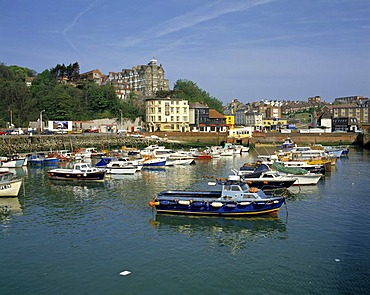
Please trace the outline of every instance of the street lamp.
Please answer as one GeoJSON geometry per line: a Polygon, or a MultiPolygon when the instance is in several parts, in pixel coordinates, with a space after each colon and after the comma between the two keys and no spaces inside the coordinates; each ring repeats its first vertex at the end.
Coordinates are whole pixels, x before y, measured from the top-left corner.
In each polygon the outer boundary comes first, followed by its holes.
{"type": "Polygon", "coordinates": [[[42,110],[40,113],[40,131],[42,134],[43,130],[43,124],[42,113],[46,110],[42,110]]]}
{"type": "Polygon", "coordinates": [[[13,128],[13,113],[11,109],[9,109],[10,115],[10,126],[8,127],[13,128]]]}
{"type": "Polygon", "coordinates": [[[122,129],[122,119],[123,121],[122,116],[122,110],[120,110],[120,129],[122,129]]]}

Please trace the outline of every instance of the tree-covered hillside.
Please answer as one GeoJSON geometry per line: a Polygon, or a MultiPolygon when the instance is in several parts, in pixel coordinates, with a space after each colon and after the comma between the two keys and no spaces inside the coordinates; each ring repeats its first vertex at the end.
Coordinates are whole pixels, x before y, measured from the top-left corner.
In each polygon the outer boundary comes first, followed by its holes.
{"type": "MultiPolygon", "coordinates": [[[[67,66],[58,64],[56,67],[38,74],[33,70],[16,66],[6,66],[0,63],[0,128],[7,128],[11,123],[16,127],[26,127],[30,121],[37,121],[40,117],[40,112],[42,112],[44,120],[90,120],[104,118],[119,118],[121,114],[125,118],[134,119],[141,116],[145,121],[145,113],[144,100],[131,93],[130,99],[122,100],[117,97],[113,86],[109,85],[100,86],[93,82],[87,82],[79,80],[79,66],[77,62],[67,66]],[[26,80],[32,77],[32,85],[28,88],[26,80]]],[[[194,82],[186,80],[178,80],[175,84],[173,90],[168,92],[157,92],[158,97],[167,96],[185,99],[191,102],[201,102],[207,104],[209,108],[215,109],[222,113],[222,102],[211,96],[205,91],[199,88],[194,82]]]]}

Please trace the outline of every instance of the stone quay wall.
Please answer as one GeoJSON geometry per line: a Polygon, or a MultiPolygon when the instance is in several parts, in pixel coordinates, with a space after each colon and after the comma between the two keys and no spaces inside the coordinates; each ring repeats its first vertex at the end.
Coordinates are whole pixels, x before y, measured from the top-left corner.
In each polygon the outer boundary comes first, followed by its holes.
{"type": "Polygon", "coordinates": [[[193,145],[193,147],[211,145],[219,145],[224,142],[248,144],[272,144],[276,145],[281,144],[288,136],[298,145],[310,145],[314,144],[335,145],[342,145],[346,144],[363,146],[369,143],[369,136],[360,135],[355,133],[342,133],[302,134],[298,133],[282,134],[277,132],[261,133],[255,133],[253,137],[240,139],[236,138],[228,138],[226,133],[216,133],[188,132],[184,133],[178,132],[157,132],[155,133],[142,133],[143,136],[157,135],[162,139],[158,141],[141,138],[137,138],[126,136],[121,136],[114,134],[78,134],[56,135],[36,135],[32,136],[22,135],[0,136],[0,155],[5,155],[15,153],[32,153],[36,151],[52,151],[64,149],[72,151],[77,149],[89,147],[95,147],[99,149],[115,149],[123,146],[137,148],[141,148],[152,144],[167,145],[176,142],[182,143],[188,147],[193,145]]]}

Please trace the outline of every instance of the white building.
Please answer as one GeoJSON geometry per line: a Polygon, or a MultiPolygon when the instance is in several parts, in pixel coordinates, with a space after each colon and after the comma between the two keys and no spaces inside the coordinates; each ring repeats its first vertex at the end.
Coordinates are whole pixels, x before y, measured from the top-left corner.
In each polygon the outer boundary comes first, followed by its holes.
{"type": "Polygon", "coordinates": [[[179,131],[184,132],[189,131],[189,105],[187,100],[166,98],[150,98],[145,101],[147,130],[151,132],[160,131],[179,131]]]}

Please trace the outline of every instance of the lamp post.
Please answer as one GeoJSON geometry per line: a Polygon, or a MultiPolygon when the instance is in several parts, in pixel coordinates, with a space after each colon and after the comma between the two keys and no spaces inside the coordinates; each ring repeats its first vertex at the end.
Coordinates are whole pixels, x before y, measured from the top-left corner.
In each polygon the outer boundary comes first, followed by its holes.
{"type": "Polygon", "coordinates": [[[42,134],[43,130],[43,124],[42,113],[46,110],[42,110],[40,113],[40,131],[42,134]]]}
{"type": "Polygon", "coordinates": [[[13,113],[11,109],[9,109],[10,115],[10,126],[8,127],[13,128],[13,113]]]}
{"type": "Polygon", "coordinates": [[[122,110],[120,110],[120,129],[122,129],[122,119],[123,121],[122,116],[122,110]]]}

